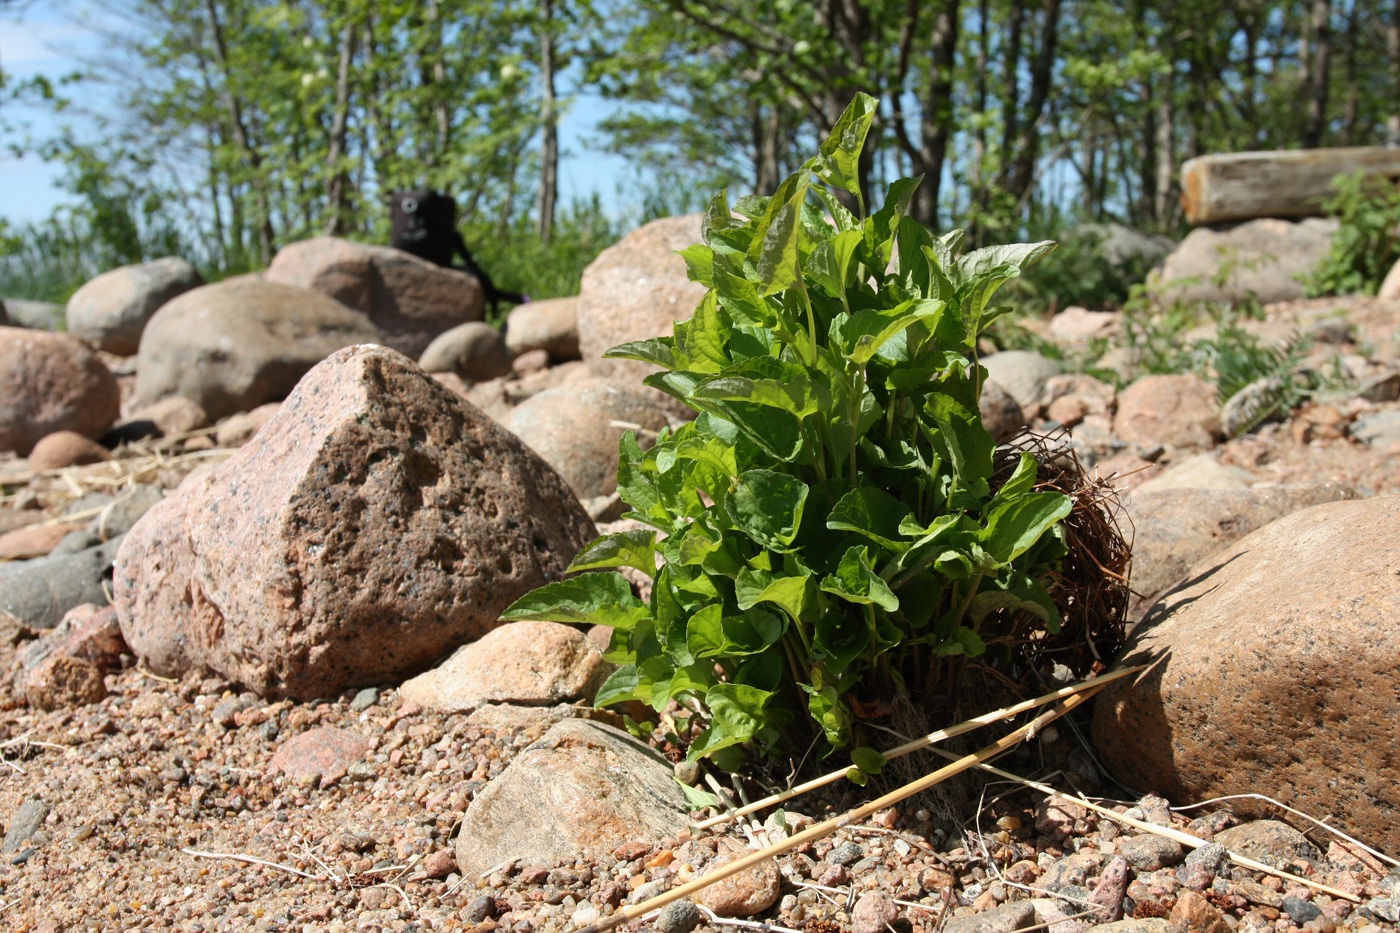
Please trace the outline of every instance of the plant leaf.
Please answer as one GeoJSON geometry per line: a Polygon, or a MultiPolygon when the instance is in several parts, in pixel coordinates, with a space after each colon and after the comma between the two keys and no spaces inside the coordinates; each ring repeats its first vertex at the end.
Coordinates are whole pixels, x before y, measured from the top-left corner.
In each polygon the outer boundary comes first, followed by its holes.
{"type": "Polygon", "coordinates": [[[745,568],[735,577],[735,596],[738,607],[742,610],[747,610],[760,603],[769,603],[780,608],[793,620],[800,620],[804,618],[815,595],[816,587],[810,575],[776,576],[767,571],[745,568]]]}
{"type": "Polygon", "coordinates": [[[747,685],[720,683],[709,689],[704,699],[711,712],[711,724],[692,744],[687,755],[687,760],[694,761],[707,757],[724,748],[747,743],[766,726],[766,707],[773,694],[747,685]]]}
{"type": "Polygon", "coordinates": [[[613,359],[632,359],[655,364],[666,369],[674,369],[675,357],[673,340],[669,337],[657,337],[625,343],[614,347],[603,353],[604,358],[613,359]]]}
{"type": "Polygon", "coordinates": [[[768,470],[748,470],[738,477],[724,503],[725,510],[735,525],[761,545],[785,551],[797,535],[809,489],[805,483],[791,475],[768,470]]]}
{"type": "Polygon", "coordinates": [[[823,591],[839,596],[847,602],[864,605],[876,604],[890,613],[899,608],[899,600],[884,581],[875,572],[869,561],[868,548],[862,545],[848,548],[834,573],[823,578],[820,587],[823,591]]]}
{"type": "Polygon", "coordinates": [[[859,162],[866,138],[878,106],[878,101],[868,94],[857,93],[835,124],[831,134],[819,146],[820,156],[816,174],[829,184],[855,195],[860,196],[859,162]]]}
{"type": "Polygon", "coordinates": [[[572,578],[547,584],[517,599],[501,615],[502,621],[550,621],[574,624],[600,624],[627,631],[650,616],[648,609],[631,591],[631,585],[621,574],[614,572],[583,573],[572,578]]]}
{"type": "Polygon", "coordinates": [[[912,514],[910,509],[892,495],[872,486],[860,486],[844,495],[831,510],[825,523],[828,529],[849,531],[863,536],[893,552],[902,552],[911,545],[900,533],[900,524],[912,514]]]}
{"type": "Polygon", "coordinates": [[[569,572],[624,566],[635,568],[650,577],[656,573],[655,556],[655,530],[642,529],[611,534],[598,538],[580,551],[568,568],[569,572]]]}
{"type": "Polygon", "coordinates": [[[1030,493],[994,508],[988,516],[985,529],[979,537],[988,554],[1002,564],[1008,564],[1036,543],[1047,530],[1068,515],[1073,505],[1068,496],[1058,492],[1046,491],[1030,493]]]}

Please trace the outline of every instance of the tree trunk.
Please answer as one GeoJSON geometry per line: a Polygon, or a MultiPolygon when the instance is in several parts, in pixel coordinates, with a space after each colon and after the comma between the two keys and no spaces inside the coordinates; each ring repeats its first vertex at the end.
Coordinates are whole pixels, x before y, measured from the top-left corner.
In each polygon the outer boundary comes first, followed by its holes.
{"type": "Polygon", "coordinates": [[[355,43],[355,24],[347,19],[342,32],[337,76],[335,109],[328,140],[327,166],[331,174],[328,189],[328,216],[324,229],[326,236],[337,236],[344,232],[349,211],[348,200],[349,179],[347,167],[344,163],[348,122],[351,68],[355,43]]]}
{"type": "Polygon", "coordinates": [[[999,177],[1003,185],[1010,174],[1013,146],[1017,134],[1020,103],[1019,90],[1020,51],[1024,13],[1023,0],[1012,0],[1006,43],[1004,51],[1004,86],[1002,106],[1003,114],[1003,128],[999,177]]]}
{"type": "Polygon", "coordinates": [[[1387,122],[1387,145],[1400,148],[1400,0],[1395,0],[1386,36],[1387,53],[1389,61],[1391,110],[1387,122]]]}
{"type": "Polygon", "coordinates": [[[1020,204],[1026,203],[1030,198],[1038,147],[1040,122],[1051,87],[1061,9],[1061,0],[1043,0],[1040,47],[1031,68],[1031,91],[1017,141],[1012,173],[1007,188],[1020,204]]]}
{"type": "Polygon", "coordinates": [[[938,210],[942,175],[950,140],[954,131],[954,115],[953,84],[960,17],[959,0],[946,0],[935,18],[931,37],[932,55],[930,63],[928,94],[922,109],[919,171],[924,175],[923,182],[916,191],[913,211],[915,218],[925,225],[936,229],[938,225],[938,210]]]}
{"type": "Polygon", "coordinates": [[[438,0],[427,0],[426,5],[427,20],[434,33],[432,76],[435,93],[434,111],[436,136],[435,162],[441,161],[446,155],[450,140],[450,108],[448,96],[446,69],[443,56],[444,47],[442,22],[438,0]]]}
{"type": "Polygon", "coordinates": [[[774,191],[780,182],[779,148],[782,130],[780,105],[774,101],[766,108],[755,102],[752,108],[752,127],[754,151],[755,192],[774,191]]]}
{"type": "Polygon", "coordinates": [[[260,171],[262,161],[259,153],[251,143],[240,103],[232,88],[232,78],[223,30],[214,0],[203,0],[214,41],[215,60],[224,78],[224,100],[233,136],[250,171],[250,183],[259,208],[258,229],[260,259],[265,266],[270,263],[274,252],[275,238],[272,225],[270,200],[260,171]]]}
{"type": "Polygon", "coordinates": [[[1348,14],[1345,36],[1345,69],[1347,93],[1344,107],[1341,145],[1352,146],[1356,141],[1356,133],[1359,114],[1359,77],[1357,68],[1358,18],[1358,10],[1361,0],[1353,0],[1348,14]]]}
{"type": "Polygon", "coordinates": [[[554,48],[554,0],[540,0],[540,63],[542,141],[541,148],[541,168],[537,200],[537,233],[542,242],[548,243],[551,239],[556,209],[559,158],[557,129],[554,48]]]}
{"type": "Polygon", "coordinates": [[[1311,47],[1309,57],[1311,63],[1308,69],[1307,106],[1302,142],[1303,148],[1316,148],[1321,145],[1326,127],[1326,116],[1330,75],[1331,31],[1331,0],[1311,0],[1311,47]]]}
{"type": "Polygon", "coordinates": [[[1156,102],[1156,175],[1153,187],[1153,215],[1160,228],[1165,230],[1169,227],[1173,208],[1172,187],[1175,164],[1174,141],[1174,88],[1173,73],[1169,71],[1163,78],[1163,83],[1156,102]]]}

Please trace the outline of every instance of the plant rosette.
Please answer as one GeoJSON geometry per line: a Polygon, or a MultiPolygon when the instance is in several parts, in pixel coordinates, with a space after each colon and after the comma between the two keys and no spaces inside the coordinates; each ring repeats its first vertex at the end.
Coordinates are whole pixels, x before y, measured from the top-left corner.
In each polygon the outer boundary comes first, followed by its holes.
{"type": "Polygon", "coordinates": [[[777,754],[818,731],[830,750],[846,749],[863,772],[879,770],[880,756],[861,745],[860,719],[905,693],[917,702],[955,686],[965,658],[1006,656],[1034,632],[1057,632],[1060,616],[1044,585],[1066,551],[1059,524],[1072,509],[1067,495],[1037,488],[1037,460],[1026,452],[1005,481],[994,479],[995,443],[981,422],[978,403],[985,372],[976,362],[978,334],[1009,309],[990,303],[998,288],[1054,248],[1052,242],[982,248],[960,255],[962,230],[936,237],[907,213],[918,178],[895,181],[880,209],[866,216],[856,169],[877,102],[860,94],[815,155],[769,197],[713,198],[704,215],[701,244],[682,251],[690,278],[709,289],[689,320],[676,322],[673,335],[616,346],[608,356],[652,362],[662,369],[645,381],[696,409],[698,417],[643,449],[631,433],[622,438],[617,488],[644,529],[603,536],[576,556],[572,576],[516,600],[502,618],[606,625],[614,629],[608,659],[620,665],[595,698],[599,707],[638,700],[659,712],[678,701],[704,726],[689,745],[688,757],[733,766],[743,746],[777,754]],[[654,579],[649,603],[637,599],[618,567],[631,567],[654,579]]]}

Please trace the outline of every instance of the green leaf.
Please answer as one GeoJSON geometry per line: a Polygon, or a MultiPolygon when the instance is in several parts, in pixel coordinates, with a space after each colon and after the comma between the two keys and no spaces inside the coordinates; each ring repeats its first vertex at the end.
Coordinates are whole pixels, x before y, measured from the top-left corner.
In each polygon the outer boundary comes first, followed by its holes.
{"type": "Polygon", "coordinates": [[[837,234],[817,245],[807,259],[806,273],[833,298],[844,298],[846,290],[852,286],[859,263],[854,261],[855,252],[863,245],[863,237],[859,231],[849,230],[837,234]]]}
{"type": "Polygon", "coordinates": [[[878,751],[870,747],[862,746],[851,750],[850,755],[853,765],[866,775],[877,775],[881,773],[887,761],[886,757],[878,751]]]}
{"type": "Polygon", "coordinates": [[[1004,265],[1013,267],[1016,274],[1034,264],[1054,250],[1057,245],[1055,241],[1041,241],[1035,243],[998,245],[981,248],[961,257],[957,262],[956,267],[963,283],[972,282],[1004,265]]]}
{"type": "Polygon", "coordinates": [[[864,546],[851,546],[844,554],[835,573],[824,577],[820,585],[822,590],[840,597],[847,602],[864,605],[877,605],[889,612],[899,609],[899,600],[884,581],[875,572],[869,561],[868,548],[864,546]]]}
{"type": "Polygon", "coordinates": [[[742,610],[747,610],[760,603],[769,603],[782,609],[791,619],[800,620],[806,616],[808,607],[815,597],[816,586],[810,575],[776,576],[767,571],[745,568],[735,577],[735,596],[738,607],[742,610]]]}
{"type": "Polygon", "coordinates": [[[738,477],[724,503],[724,508],[737,527],[763,546],[783,550],[790,546],[797,535],[809,490],[807,484],[789,474],[760,469],[746,471],[738,477]]]}
{"type": "Polygon", "coordinates": [[[821,405],[821,400],[805,374],[798,374],[789,380],[762,379],[757,380],[741,376],[722,375],[709,380],[697,387],[693,394],[693,398],[723,401],[739,401],[778,408],[802,418],[817,411],[821,405]]]}
{"type": "Polygon", "coordinates": [[[841,675],[858,658],[865,654],[870,645],[870,629],[862,612],[846,607],[834,608],[818,617],[813,628],[813,646],[834,674],[841,675]]]}
{"type": "Polygon", "coordinates": [[[724,616],[720,605],[712,605],[693,615],[688,625],[688,639],[691,652],[698,658],[725,658],[751,655],[765,651],[778,641],[785,627],[783,620],[778,616],[760,609],[750,609],[740,616],[724,616]]]}
{"type": "Polygon", "coordinates": [[[944,302],[933,300],[918,300],[903,303],[891,309],[856,311],[844,320],[839,318],[833,322],[834,339],[839,342],[842,353],[858,365],[866,364],[887,341],[916,321],[926,320],[935,328],[945,306],[944,302]]]}
{"type": "Polygon", "coordinates": [[[910,508],[888,493],[872,486],[861,486],[849,492],[840,499],[828,514],[826,525],[828,529],[849,531],[863,536],[891,551],[902,552],[911,545],[900,533],[900,524],[912,514],[910,508]]]}
{"type": "Polygon", "coordinates": [[[733,319],[754,325],[769,326],[774,318],[774,313],[758,290],[757,286],[746,278],[717,265],[714,271],[715,287],[721,306],[727,310],[733,319]]]}
{"type": "Polygon", "coordinates": [[[760,248],[755,262],[762,285],[760,295],[767,296],[786,290],[796,283],[800,275],[798,266],[799,246],[802,227],[799,222],[800,212],[799,204],[789,202],[779,205],[761,240],[756,243],[760,248]]]}
{"type": "Polygon", "coordinates": [[[985,653],[986,645],[976,631],[964,626],[960,626],[952,632],[948,639],[938,646],[935,653],[941,657],[957,656],[978,657],[985,653]]]}
{"type": "Polygon", "coordinates": [[[834,126],[831,135],[819,146],[820,158],[816,174],[829,184],[860,197],[859,163],[861,154],[879,102],[870,95],[858,92],[834,126]]]}
{"type": "Polygon", "coordinates": [[[694,761],[711,756],[720,749],[748,743],[764,728],[767,718],[766,707],[773,694],[747,685],[720,683],[711,688],[705,696],[705,703],[711,711],[711,724],[692,744],[687,755],[688,760],[694,761]]]}
{"type": "Polygon", "coordinates": [[[714,251],[711,247],[701,244],[694,244],[677,252],[685,261],[687,276],[690,280],[704,285],[708,288],[714,288],[714,251]]]}
{"type": "Polygon", "coordinates": [[[632,359],[655,364],[666,369],[674,368],[675,358],[672,337],[658,337],[625,343],[611,348],[603,354],[604,358],[613,359],[632,359]]]}
{"type": "Polygon", "coordinates": [[[1022,451],[1020,456],[1018,464],[1013,473],[997,492],[993,501],[994,505],[1017,498],[1031,491],[1034,487],[1038,471],[1038,464],[1034,456],[1028,452],[1022,451]]]}
{"type": "Polygon", "coordinates": [[[833,192],[821,186],[817,186],[812,189],[831,217],[837,231],[842,232],[861,229],[861,222],[839,200],[833,192]]]}
{"type": "Polygon", "coordinates": [[[633,431],[627,430],[619,440],[619,465],[617,475],[617,486],[620,498],[634,509],[643,514],[650,514],[653,508],[659,505],[660,499],[652,479],[642,465],[644,457],[633,431]]]}
{"type": "Polygon", "coordinates": [[[584,573],[569,579],[547,584],[516,600],[501,615],[502,621],[550,621],[574,624],[600,624],[627,631],[650,616],[647,607],[632,592],[630,583],[620,574],[614,572],[584,573]]]}
{"type": "Polygon", "coordinates": [[[959,488],[969,491],[974,495],[986,495],[989,491],[988,482],[992,474],[995,442],[982,423],[980,415],[974,414],[952,397],[941,393],[930,395],[925,407],[939,428],[937,440],[944,448],[954,468],[954,476],[959,488]]]}
{"type": "Polygon", "coordinates": [[[709,807],[717,807],[721,805],[718,797],[711,793],[699,787],[687,785],[677,781],[678,785],[685,796],[690,809],[699,810],[709,807]]]}
{"type": "Polygon", "coordinates": [[[1031,493],[1004,503],[993,509],[987,519],[987,525],[980,538],[986,551],[1001,564],[1009,563],[1036,543],[1047,530],[1067,516],[1072,508],[1072,501],[1062,493],[1048,491],[1031,493]]]}
{"type": "Polygon", "coordinates": [[[580,551],[568,568],[569,572],[624,566],[632,567],[651,577],[656,573],[655,554],[655,542],[656,532],[652,530],[632,530],[606,535],[595,540],[580,551]]]}
{"type": "Polygon", "coordinates": [[[675,346],[689,358],[689,369],[702,372],[719,372],[731,363],[726,349],[731,327],[718,305],[715,293],[711,291],[705,295],[689,321],[675,323],[675,346]]]}

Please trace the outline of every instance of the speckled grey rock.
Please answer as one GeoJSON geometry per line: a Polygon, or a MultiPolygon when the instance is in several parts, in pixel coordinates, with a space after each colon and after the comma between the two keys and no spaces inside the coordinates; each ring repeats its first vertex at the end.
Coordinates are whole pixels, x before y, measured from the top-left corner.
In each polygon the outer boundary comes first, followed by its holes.
{"type": "Polygon", "coordinates": [[[981,358],[980,362],[988,371],[988,378],[995,382],[1008,392],[1025,411],[1035,405],[1048,379],[1061,373],[1063,368],[1055,361],[1031,351],[1009,350],[981,358]]]}
{"type": "Polygon", "coordinates": [[[105,543],[73,553],[57,554],[32,560],[0,565],[0,609],[33,626],[47,628],[56,625],[69,610],[84,603],[106,604],[108,600],[103,583],[111,579],[113,562],[123,540],[121,535],[105,543]]]}
{"type": "Polygon", "coordinates": [[[1222,831],[1215,836],[1215,841],[1225,846],[1232,852],[1276,868],[1284,868],[1290,863],[1297,860],[1316,862],[1321,858],[1319,850],[1301,832],[1280,821],[1264,819],[1246,822],[1222,831]]]}
{"type": "Polygon", "coordinates": [[[125,356],[138,352],[142,332],[150,318],[163,305],[177,296],[204,284],[203,278],[189,261],[176,257],[166,257],[139,264],[124,266],[110,270],[85,283],[68,301],[66,311],[68,332],[107,352],[125,356]]]}

